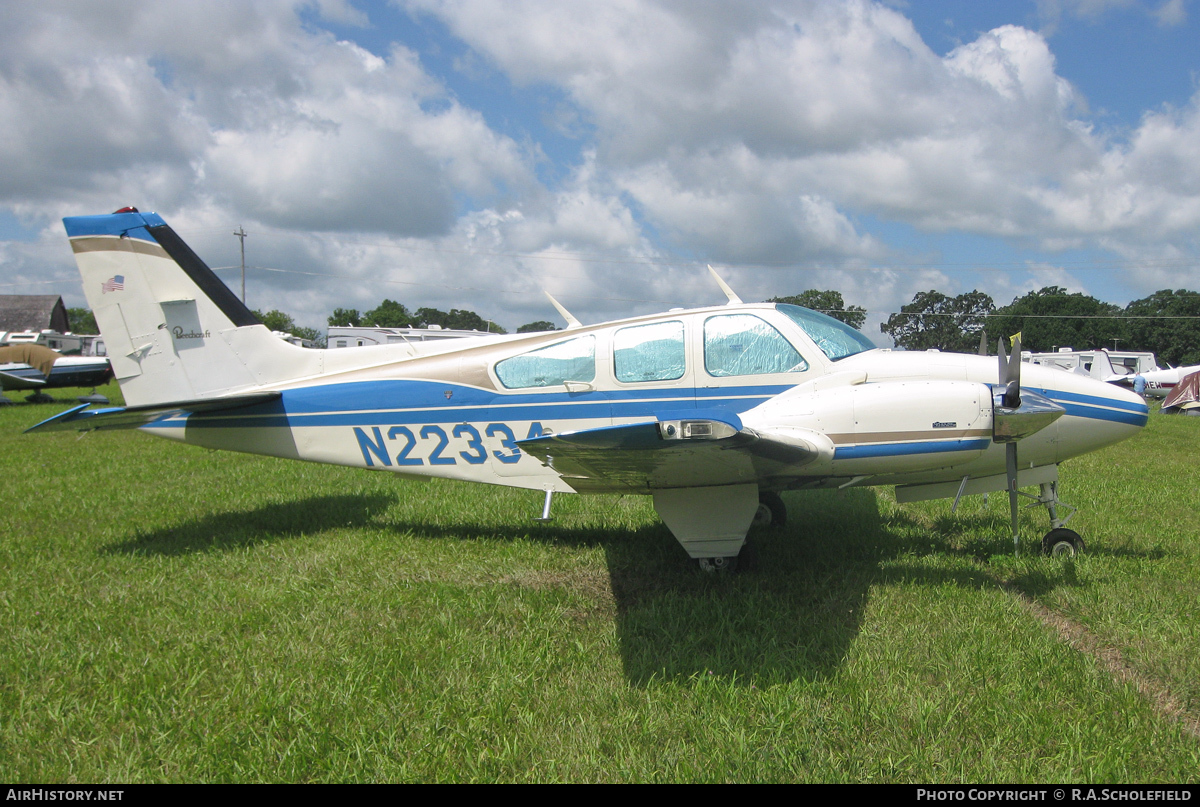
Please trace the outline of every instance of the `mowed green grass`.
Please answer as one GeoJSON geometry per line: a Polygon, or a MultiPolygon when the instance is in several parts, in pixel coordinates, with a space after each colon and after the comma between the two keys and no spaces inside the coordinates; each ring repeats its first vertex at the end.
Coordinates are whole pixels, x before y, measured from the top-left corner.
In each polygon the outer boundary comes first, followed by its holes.
{"type": "Polygon", "coordinates": [[[1200,652],[1197,582],[1200,577],[1200,419],[1155,417],[1140,437],[1062,467],[1062,497],[1081,508],[1073,523],[1090,545],[1085,558],[1057,562],[1032,553],[1047,524],[1042,512],[1025,513],[1023,555],[1013,558],[1004,495],[966,499],[953,517],[947,501],[899,506],[888,489],[786,494],[790,527],[754,534],[759,564],[751,574],[708,576],[697,571],[642,497],[556,497],[553,524],[539,525],[541,493],[436,481],[419,483],[371,472],[202,450],[134,433],[20,435],[21,430],[65,407],[68,393],[60,404],[0,407],[0,467],[4,492],[0,546],[0,780],[32,782],[247,781],[608,781],[1195,782],[1200,768],[1200,652]],[[1046,615],[1066,621],[1088,641],[1065,640],[1046,615]],[[1114,653],[1135,677],[1113,674],[1114,653]]]}

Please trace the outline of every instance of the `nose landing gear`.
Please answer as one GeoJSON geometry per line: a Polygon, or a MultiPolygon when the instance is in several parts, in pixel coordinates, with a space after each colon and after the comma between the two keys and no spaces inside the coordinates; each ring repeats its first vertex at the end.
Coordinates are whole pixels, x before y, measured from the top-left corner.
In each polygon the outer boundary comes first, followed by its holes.
{"type": "Polygon", "coordinates": [[[1065,528],[1066,524],[1075,513],[1077,509],[1058,500],[1056,480],[1040,484],[1040,493],[1035,504],[1029,506],[1046,506],[1052,528],[1042,539],[1042,553],[1051,557],[1072,557],[1083,552],[1086,546],[1078,532],[1065,528]],[[1058,514],[1058,506],[1066,507],[1070,512],[1065,519],[1059,519],[1058,514]]]}

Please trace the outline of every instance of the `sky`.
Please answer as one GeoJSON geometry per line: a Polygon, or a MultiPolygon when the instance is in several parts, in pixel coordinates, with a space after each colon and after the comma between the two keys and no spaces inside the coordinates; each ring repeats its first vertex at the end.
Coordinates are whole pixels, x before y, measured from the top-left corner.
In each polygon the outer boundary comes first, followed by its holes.
{"type": "Polygon", "coordinates": [[[159,213],[234,289],[240,289],[238,228],[245,230],[248,306],[286,311],[301,325],[323,329],[334,307],[370,310],[386,297],[416,307],[471,309],[511,330],[535,319],[564,323],[542,293],[547,290],[585,323],[725,301],[705,267],[710,263],[747,302],[829,288],[870,312],[865,330],[880,346],[889,344],[878,325],[921,291],[985,291],[999,304],[1052,284],[1122,305],[1164,288],[1200,288],[1200,0],[1096,0],[861,2],[781,0],[294,0],[236,2],[173,0],[152,9],[125,2],[0,2],[0,294],[61,294],[68,306],[86,305],[60,218],[113,211],[127,205],[159,213]]]}

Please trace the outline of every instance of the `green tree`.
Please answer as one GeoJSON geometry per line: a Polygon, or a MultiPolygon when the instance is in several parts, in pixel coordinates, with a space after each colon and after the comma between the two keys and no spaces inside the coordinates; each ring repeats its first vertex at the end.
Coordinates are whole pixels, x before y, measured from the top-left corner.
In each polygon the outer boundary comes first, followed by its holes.
{"type": "Polygon", "coordinates": [[[291,332],[293,335],[302,339],[311,341],[317,347],[323,348],[327,345],[324,335],[316,329],[303,326],[294,326],[291,332]]]}
{"type": "Polygon", "coordinates": [[[346,309],[338,307],[334,309],[333,313],[327,318],[327,325],[332,326],[344,326],[357,327],[361,325],[363,317],[357,309],[346,309]]]}
{"type": "Polygon", "coordinates": [[[842,295],[839,291],[810,289],[805,291],[798,295],[771,298],[768,302],[791,304],[800,306],[824,313],[856,329],[861,329],[866,321],[866,309],[853,305],[846,307],[842,295]]]}
{"type": "Polygon", "coordinates": [[[325,344],[324,336],[316,329],[297,325],[291,315],[277,309],[264,312],[257,310],[251,312],[270,330],[290,334],[301,339],[309,340],[323,348],[325,344]]]}
{"type": "Polygon", "coordinates": [[[519,326],[516,333],[524,333],[550,331],[558,330],[554,323],[547,321],[536,321],[519,326]]]}
{"type": "Polygon", "coordinates": [[[366,312],[362,315],[361,324],[370,327],[383,327],[398,328],[411,327],[416,324],[413,316],[403,304],[389,299],[384,299],[382,303],[374,309],[366,312]]]}
{"type": "Polygon", "coordinates": [[[285,332],[294,334],[295,324],[293,318],[289,315],[277,309],[273,309],[267,312],[257,310],[251,311],[269,330],[274,331],[285,332]]]}
{"type": "Polygon", "coordinates": [[[1124,313],[1119,307],[1080,293],[1070,293],[1060,286],[1049,286],[1014,299],[1012,303],[998,309],[988,323],[989,333],[1006,337],[1020,332],[1023,349],[1046,353],[1061,347],[1084,349],[1112,346],[1114,337],[1120,343],[1128,344],[1127,321],[1120,317],[1124,313]]]}
{"type": "Polygon", "coordinates": [[[1153,351],[1160,364],[1187,365],[1200,363],[1200,293],[1184,289],[1173,291],[1168,289],[1158,291],[1148,297],[1131,302],[1123,312],[1131,319],[1127,320],[1128,349],[1153,351]],[[1172,317],[1173,319],[1149,319],[1150,317],[1172,317]],[[1175,319],[1173,317],[1191,317],[1195,319],[1175,319]]]}
{"type": "Polygon", "coordinates": [[[995,309],[991,296],[977,290],[951,298],[938,291],[918,292],[911,303],[901,307],[901,313],[892,314],[886,323],[881,323],[881,331],[891,336],[898,346],[910,350],[924,350],[935,348],[945,351],[969,353],[977,351],[980,335],[988,316],[995,309]]]}
{"type": "Polygon", "coordinates": [[[68,321],[71,332],[78,334],[92,335],[100,333],[99,329],[93,314],[88,308],[80,307],[67,309],[68,321]]]}
{"type": "Polygon", "coordinates": [[[470,330],[495,333],[506,333],[504,329],[497,325],[489,322],[472,310],[451,309],[449,313],[431,308],[418,308],[413,318],[423,326],[437,325],[443,328],[459,330],[470,330]]]}

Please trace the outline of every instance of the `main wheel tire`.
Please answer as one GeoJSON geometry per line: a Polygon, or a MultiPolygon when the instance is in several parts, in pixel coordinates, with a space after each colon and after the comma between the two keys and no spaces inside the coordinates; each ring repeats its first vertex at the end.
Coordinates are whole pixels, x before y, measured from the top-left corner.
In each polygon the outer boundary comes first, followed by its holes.
{"type": "Polygon", "coordinates": [[[702,558],[697,560],[702,571],[712,574],[731,574],[735,572],[738,566],[738,556],[728,557],[702,558]]]}
{"type": "Polygon", "coordinates": [[[786,526],[787,518],[787,509],[779,494],[772,492],[760,493],[758,507],[752,522],[752,526],[780,528],[786,526]]]}
{"type": "Polygon", "coordinates": [[[1042,542],[1043,554],[1052,557],[1071,557],[1085,552],[1085,545],[1080,535],[1074,531],[1066,528],[1056,528],[1047,533],[1042,542]]]}

